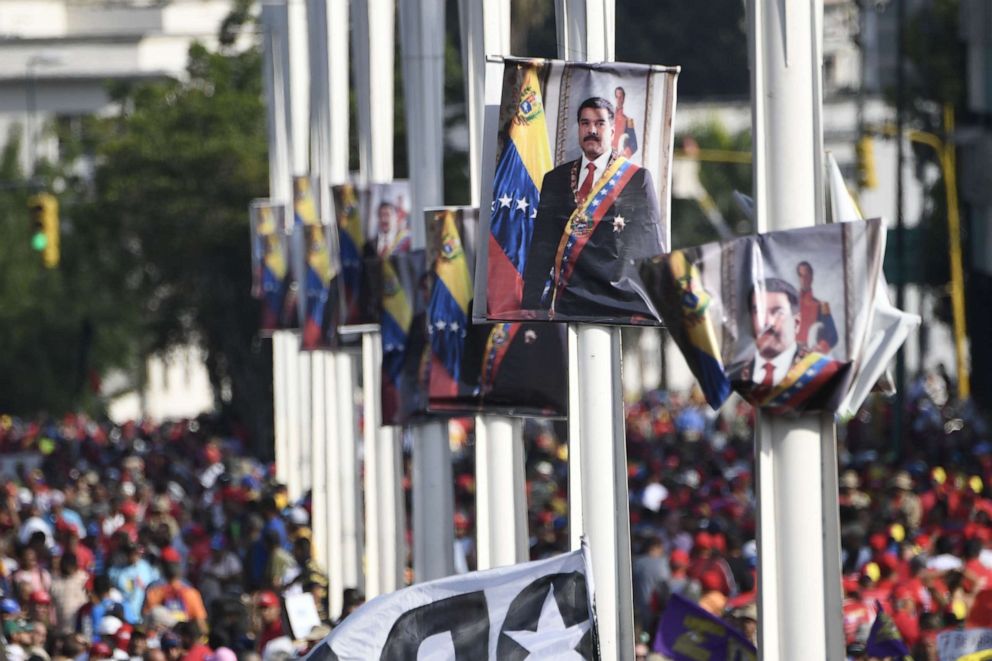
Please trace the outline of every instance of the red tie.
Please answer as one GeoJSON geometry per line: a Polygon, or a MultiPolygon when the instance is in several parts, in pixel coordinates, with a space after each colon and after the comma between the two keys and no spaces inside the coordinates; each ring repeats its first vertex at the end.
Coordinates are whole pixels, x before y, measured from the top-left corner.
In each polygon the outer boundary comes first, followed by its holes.
{"type": "Polygon", "coordinates": [[[584,202],[590,191],[594,182],[595,172],[596,167],[594,163],[590,162],[586,167],[588,173],[580,187],[577,194],[577,200],[578,204],[582,204],[584,202]]]}
{"type": "Polygon", "coordinates": [[[767,361],[763,367],[765,374],[762,382],[761,383],[761,387],[766,390],[771,388],[773,384],[774,369],[774,365],[767,361]]]}

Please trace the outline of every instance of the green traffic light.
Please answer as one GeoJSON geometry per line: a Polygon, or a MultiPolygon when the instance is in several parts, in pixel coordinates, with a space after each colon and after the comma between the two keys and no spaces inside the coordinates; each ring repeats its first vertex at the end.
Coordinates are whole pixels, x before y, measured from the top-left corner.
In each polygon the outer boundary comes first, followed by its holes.
{"type": "Polygon", "coordinates": [[[33,235],[31,242],[31,245],[34,250],[39,251],[43,251],[47,247],[48,241],[47,236],[42,232],[38,232],[33,235]]]}

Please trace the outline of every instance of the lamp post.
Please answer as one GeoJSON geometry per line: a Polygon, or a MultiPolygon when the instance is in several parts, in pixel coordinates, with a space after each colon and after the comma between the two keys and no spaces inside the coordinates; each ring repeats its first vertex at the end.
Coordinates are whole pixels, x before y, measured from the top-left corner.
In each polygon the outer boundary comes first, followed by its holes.
{"type": "Polygon", "coordinates": [[[961,243],[959,208],[957,193],[955,146],[952,139],[954,128],[954,108],[949,104],[944,105],[944,138],[924,131],[911,131],[908,136],[912,141],[927,145],[935,150],[943,173],[946,197],[950,267],[952,313],[958,383],[958,399],[963,400],[970,398],[970,374],[966,353],[966,335],[963,261],[961,243]]]}
{"type": "Polygon", "coordinates": [[[26,171],[29,175],[34,175],[35,154],[34,117],[37,105],[36,94],[36,71],[39,66],[55,66],[62,63],[62,58],[49,54],[42,53],[30,56],[26,64],[26,107],[27,113],[25,125],[26,129],[25,133],[26,171]]]}

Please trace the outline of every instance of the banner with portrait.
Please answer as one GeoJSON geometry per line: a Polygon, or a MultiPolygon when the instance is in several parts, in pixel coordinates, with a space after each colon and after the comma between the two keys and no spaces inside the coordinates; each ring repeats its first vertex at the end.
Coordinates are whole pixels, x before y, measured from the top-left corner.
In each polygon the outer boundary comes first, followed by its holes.
{"type": "Polygon", "coordinates": [[[427,411],[427,399],[429,352],[426,327],[426,308],[429,286],[423,249],[394,253],[378,260],[380,272],[378,295],[381,302],[380,323],[383,356],[381,370],[381,405],[383,425],[398,425],[407,424],[423,417],[427,411]]]}
{"type": "Polygon", "coordinates": [[[699,382],[708,403],[717,409],[733,389],[749,402],[777,414],[796,414],[810,411],[835,412],[852,384],[858,363],[862,361],[872,317],[885,244],[884,222],[878,219],[773,232],[679,250],[641,265],[641,273],[646,290],[699,382]]]}
{"type": "Polygon", "coordinates": [[[566,414],[567,392],[567,363],[566,330],[563,325],[510,322],[472,324],[472,287],[478,232],[478,210],[470,207],[445,207],[426,211],[427,243],[427,261],[431,274],[430,298],[427,307],[427,332],[430,344],[429,383],[429,407],[430,411],[464,415],[485,412],[509,415],[537,415],[561,417],[566,414]]]}
{"type": "Polygon", "coordinates": [[[290,236],[286,230],[286,207],[265,199],[255,199],[249,206],[252,255],[252,295],[261,301],[260,332],[263,336],[269,336],[276,330],[295,327],[297,318],[296,297],[297,290],[290,263],[290,236]]]}
{"type": "Polygon", "coordinates": [[[377,281],[382,272],[381,260],[396,254],[407,253],[412,249],[412,235],[409,224],[411,196],[409,182],[405,180],[374,183],[361,187],[351,184],[333,187],[343,272],[341,280],[341,299],[343,310],[342,334],[355,333],[373,329],[380,321],[380,299],[371,292],[381,291],[382,283],[377,281]]]}
{"type": "Polygon", "coordinates": [[[475,279],[475,300],[482,302],[473,312],[475,321],[578,321],[614,324],[658,325],[661,320],[639,284],[638,263],[664,253],[668,242],[674,106],[678,68],[618,63],[597,64],[508,58],[487,63],[485,137],[483,153],[481,233],[486,245],[477,253],[477,272],[486,276],[475,279]]]}
{"type": "Polygon", "coordinates": [[[337,331],[340,309],[338,298],[339,285],[337,281],[340,270],[337,243],[337,234],[319,218],[317,201],[309,176],[294,177],[294,220],[293,239],[294,261],[300,285],[299,312],[301,323],[301,349],[308,350],[331,348],[337,345],[337,331]]]}

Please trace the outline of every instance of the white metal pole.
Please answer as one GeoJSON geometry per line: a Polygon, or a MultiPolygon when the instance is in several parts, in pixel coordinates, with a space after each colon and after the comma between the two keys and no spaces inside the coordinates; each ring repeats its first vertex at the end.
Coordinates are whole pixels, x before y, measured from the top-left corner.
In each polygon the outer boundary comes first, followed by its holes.
{"type": "Polygon", "coordinates": [[[342,551],[343,527],[343,513],[340,460],[340,428],[339,413],[337,403],[341,396],[339,392],[340,383],[337,378],[335,360],[335,354],[327,354],[325,358],[325,402],[332,403],[325,418],[325,436],[332,441],[326,448],[326,457],[327,525],[328,543],[326,553],[323,557],[328,574],[329,590],[329,602],[328,611],[331,618],[339,617],[343,602],[344,570],[345,557],[342,551]]]}
{"type": "Polygon", "coordinates": [[[405,565],[405,554],[403,540],[405,522],[400,484],[402,477],[401,455],[397,430],[393,427],[381,427],[381,411],[379,407],[379,390],[381,386],[381,363],[382,357],[381,336],[378,332],[363,334],[362,369],[364,377],[363,390],[365,454],[366,562],[367,566],[366,593],[367,598],[391,592],[403,586],[402,576],[405,565]]]}
{"type": "MultiPolygon", "coordinates": [[[[598,637],[601,657],[612,659],[633,659],[634,640],[629,518],[621,370],[621,341],[619,327],[574,324],[575,354],[570,350],[569,381],[576,383],[578,410],[570,408],[570,417],[578,417],[578,439],[570,438],[570,453],[577,447],[581,466],[578,489],[582,500],[582,532],[588,540],[596,592],[594,597],[598,618],[598,637]]],[[[614,59],[615,0],[555,0],[559,42],[559,56],[567,60],[608,61],[614,59]]],[[[570,456],[570,469],[577,460],[570,456]]]]}
{"type": "Polygon", "coordinates": [[[302,425],[300,399],[301,395],[300,390],[301,381],[300,376],[300,338],[298,332],[288,332],[286,339],[286,374],[287,448],[288,472],[286,485],[290,499],[295,500],[301,496],[303,491],[303,484],[300,465],[302,436],[302,425]]]}
{"type": "MultiPolygon", "coordinates": [[[[514,474],[518,453],[522,461],[522,425],[499,416],[476,416],[476,540],[478,569],[526,561],[527,557],[526,496],[524,482],[514,474]]],[[[467,113],[469,128],[469,164],[472,206],[479,206],[481,190],[481,174],[485,103],[484,85],[485,57],[489,54],[508,54],[510,49],[510,4],[508,0],[459,0],[463,60],[466,78],[467,113]]]]}
{"type": "MultiPolygon", "coordinates": [[[[309,66],[306,8],[303,0],[286,0],[286,50],[288,54],[288,61],[286,82],[288,86],[289,149],[292,172],[297,177],[308,173],[309,143],[309,66]]],[[[293,465],[289,491],[291,499],[299,499],[309,486],[310,478],[309,458],[311,429],[310,410],[310,380],[309,357],[299,352],[299,335],[295,334],[296,350],[291,358],[290,397],[290,445],[293,465]]]]}
{"type": "MultiPolygon", "coordinates": [[[[367,576],[366,593],[367,598],[393,591],[403,585],[402,578],[406,562],[405,539],[405,518],[399,482],[402,478],[400,448],[397,428],[381,426],[381,409],[380,392],[382,353],[380,332],[363,334],[362,380],[364,413],[365,479],[366,515],[365,526],[367,576]]],[[[358,142],[362,180],[368,182],[387,182],[393,178],[393,67],[395,15],[392,0],[358,0],[354,3],[353,40],[354,68],[358,106],[358,142]]]]}
{"type": "Polygon", "coordinates": [[[525,483],[524,450],[521,429],[521,420],[500,416],[483,416],[484,424],[476,430],[477,476],[476,488],[477,495],[486,492],[487,506],[480,511],[477,504],[477,561],[479,570],[525,562],[528,558],[527,509],[525,483]],[[486,459],[482,464],[484,470],[479,471],[480,453],[486,459]]]}
{"type": "MultiPolygon", "coordinates": [[[[759,654],[766,660],[842,658],[844,642],[837,637],[841,615],[838,591],[827,586],[828,580],[839,582],[839,549],[825,548],[837,513],[836,492],[824,500],[824,471],[836,469],[834,424],[822,415],[807,415],[792,419],[763,414],[759,416],[756,444],[758,488],[759,608],[759,654]],[[831,594],[838,601],[828,605],[831,594]]],[[[822,0],[792,3],[756,2],[749,5],[752,87],[756,218],[759,231],[788,229],[810,224],[809,219],[822,216],[822,188],[819,73],[822,0]]]]}
{"type": "Polygon", "coordinates": [[[341,492],[340,506],[342,519],[343,587],[362,587],[364,583],[361,570],[361,544],[360,536],[363,527],[360,522],[361,508],[358,476],[359,472],[354,411],[355,406],[353,385],[354,381],[352,356],[344,352],[336,352],[334,356],[335,373],[338,390],[337,399],[339,454],[339,464],[341,492]]]}
{"type": "Polygon", "coordinates": [[[321,560],[326,557],[328,547],[327,514],[328,510],[327,475],[327,453],[325,405],[327,399],[325,373],[325,352],[315,352],[312,357],[311,371],[312,379],[311,394],[312,398],[313,442],[310,465],[311,473],[311,514],[312,546],[313,556],[321,560]]]}
{"type": "MultiPolygon", "coordinates": [[[[579,380],[570,376],[567,383],[568,409],[567,427],[568,439],[568,491],[570,548],[575,551],[581,548],[581,542],[586,526],[583,507],[582,452],[582,444],[578,441],[582,436],[581,418],[577,413],[581,408],[579,380]]],[[[567,329],[567,352],[569,376],[576,372],[578,363],[578,347],[577,326],[570,324],[567,329]]]]}
{"type": "Polygon", "coordinates": [[[436,422],[416,427],[413,454],[413,544],[414,580],[419,583],[445,577],[454,574],[453,500],[453,486],[448,429],[447,424],[436,422]]]}
{"type": "MultiPolygon", "coordinates": [[[[412,194],[413,246],[425,246],[424,207],[443,204],[443,67],[444,41],[437,36],[445,30],[443,0],[410,0],[399,5],[410,177],[412,194]]],[[[453,482],[447,424],[431,421],[414,428],[413,465],[413,523],[415,579],[419,582],[443,577],[454,573],[453,498],[453,482]]]]}
{"type": "MultiPolygon", "coordinates": [[[[288,149],[288,122],[286,110],[286,66],[288,61],[285,5],[268,2],[262,6],[261,18],[263,29],[263,81],[266,94],[270,185],[270,198],[273,202],[285,205],[290,202],[290,171],[288,149]]],[[[273,379],[274,451],[277,481],[288,485],[292,460],[289,454],[289,438],[287,364],[293,334],[286,331],[276,331],[272,337],[273,367],[273,379]]]]}

